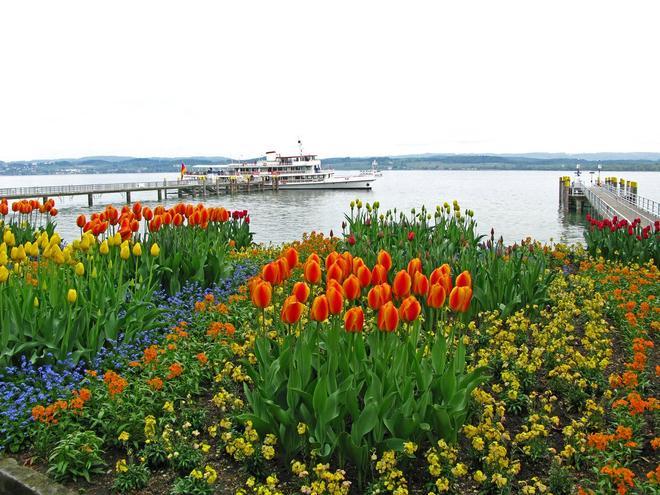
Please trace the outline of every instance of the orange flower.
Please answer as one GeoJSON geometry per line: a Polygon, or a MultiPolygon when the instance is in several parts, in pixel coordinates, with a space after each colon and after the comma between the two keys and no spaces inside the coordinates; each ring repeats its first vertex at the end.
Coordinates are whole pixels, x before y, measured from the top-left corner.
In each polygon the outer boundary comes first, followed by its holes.
{"type": "Polygon", "coordinates": [[[417,319],[421,312],[421,305],[415,297],[411,295],[402,301],[401,305],[399,309],[399,315],[401,320],[409,323],[417,319]]]}
{"type": "Polygon", "coordinates": [[[353,260],[353,268],[352,272],[356,275],[358,275],[359,268],[363,266],[366,266],[363,259],[360,257],[354,257],[353,260]]]}
{"type": "Polygon", "coordinates": [[[444,288],[441,284],[436,283],[430,287],[429,294],[426,301],[427,305],[432,308],[441,308],[444,304],[446,297],[446,292],[444,288]]]}
{"type": "Polygon", "coordinates": [[[600,451],[604,451],[607,447],[609,443],[614,439],[614,435],[608,434],[599,433],[595,433],[589,435],[587,439],[587,445],[596,449],[600,451]]]}
{"type": "Polygon", "coordinates": [[[265,265],[262,269],[261,278],[272,285],[277,285],[280,281],[280,268],[274,261],[265,265]]]}
{"type": "Polygon", "coordinates": [[[293,287],[292,294],[296,297],[299,302],[304,303],[306,302],[309,296],[310,292],[310,288],[306,283],[302,282],[296,282],[293,287]]]}
{"type": "Polygon", "coordinates": [[[284,256],[287,261],[289,266],[291,269],[295,268],[298,264],[299,259],[297,250],[292,247],[290,247],[285,251],[284,256]]]}
{"type": "Polygon", "coordinates": [[[329,314],[329,305],[327,297],[324,295],[319,295],[313,300],[310,312],[310,319],[314,321],[320,322],[324,321],[328,318],[329,314]]]}
{"type": "Polygon", "coordinates": [[[342,265],[339,261],[337,261],[331,265],[328,270],[326,276],[327,280],[336,280],[341,283],[344,277],[344,271],[342,265]]]}
{"type": "Polygon", "coordinates": [[[293,267],[290,267],[288,262],[286,258],[282,257],[275,261],[278,268],[278,273],[279,277],[277,281],[278,284],[290,276],[290,272],[293,267]]]}
{"type": "Polygon", "coordinates": [[[200,364],[203,365],[207,363],[208,362],[208,358],[204,352],[196,354],[196,357],[200,364]]]}
{"type": "Polygon", "coordinates": [[[451,277],[451,269],[449,265],[445,263],[441,266],[437,268],[432,272],[430,276],[430,280],[431,284],[438,283],[439,279],[445,277],[451,277]]]}
{"type": "Polygon", "coordinates": [[[364,324],[364,315],[363,311],[361,307],[353,307],[346,312],[344,316],[344,320],[345,328],[347,332],[362,332],[364,324]]]}
{"type": "Polygon", "coordinates": [[[308,260],[304,266],[304,277],[307,282],[308,283],[313,285],[317,284],[321,281],[322,275],[321,269],[319,263],[313,260],[308,260]]]}
{"type": "Polygon", "coordinates": [[[413,277],[412,292],[416,295],[424,297],[428,295],[430,287],[429,279],[421,272],[416,272],[413,277]]]}
{"type": "Polygon", "coordinates": [[[622,377],[623,383],[624,383],[626,387],[633,388],[637,386],[638,384],[638,376],[635,372],[631,371],[627,371],[623,373],[622,377]]]}
{"type": "Polygon", "coordinates": [[[390,255],[387,251],[383,250],[382,250],[378,253],[377,260],[378,264],[384,267],[385,271],[388,273],[392,266],[392,259],[390,255]]]}
{"type": "Polygon", "coordinates": [[[163,382],[161,378],[155,377],[156,378],[149,379],[147,382],[148,386],[154,390],[158,391],[162,389],[163,387],[163,382]]]}
{"type": "Polygon", "coordinates": [[[381,285],[377,285],[372,287],[368,293],[367,297],[367,301],[370,308],[374,310],[378,310],[385,302],[382,297],[383,290],[381,285]]]}
{"type": "Polygon", "coordinates": [[[451,292],[449,298],[449,306],[453,311],[458,312],[466,312],[469,308],[472,297],[472,289],[469,287],[462,286],[464,287],[454,287],[451,292]]]}
{"type": "Polygon", "coordinates": [[[339,253],[335,251],[331,251],[327,256],[325,260],[325,267],[327,271],[340,257],[339,253]]]}
{"type": "Polygon", "coordinates": [[[456,287],[468,287],[472,288],[472,281],[470,273],[468,271],[464,271],[456,277],[455,284],[456,287]]]}
{"type": "Polygon", "coordinates": [[[356,274],[362,288],[369,286],[371,282],[372,278],[372,274],[368,267],[361,265],[358,269],[356,274]]]}
{"type": "Polygon", "coordinates": [[[313,261],[320,265],[321,261],[319,255],[316,253],[311,253],[307,258],[306,262],[310,262],[313,261]]]}
{"type": "Polygon", "coordinates": [[[251,298],[254,305],[259,308],[263,309],[269,306],[271,302],[272,298],[272,288],[271,283],[265,281],[261,281],[254,286],[252,291],[251,298]]]}
{"type": "Polygon", "coordinates": [[[380,307],[378,315],[378,319],[377,323],[378,327],[381,331],[391,332],[395,331],[398,325],[399,321],[399,315],[397,309],[391,301],[390,301],[380,307]]]}
{"type": "Polygon", "coordinates": [[[422,263],[420,258],[414,258],[409,261],[409,262],[407,266],[407,271],[411,278],[412,279],[414,279],[416,273],[421,272],[422,272],[422,263]]]}
{"type": "Polygon", "coordinates": [[[304,306],[303,304],[299,302],[296,296],[288,296],[285,300],[281,310],[281,318],[284,323],[291,325],[296,323],[300,320],[304,306]]]}
{"type": "Polygon", "coordinates": [[[621,440],[630,440],[632,437],[632,428],[626,427],[622,425],[619,425],[616,430],[616,439],[621,440]]]}
{"type": "Polygon", "coordinates": [[[380,264],[376,264],[373,269],[372,272],[371,284],[375,286],[384,283],[388,282],[388,274],[387,270],[384,266],[380,264]]]}
{"type": "Polygon", "coordinates": [[[343,306],[343,296],[341,292],[334,287],[329,287],[326,292],[327,302],[328,300],[329,310],[330,314],[336,315],[342,312],[343,306]]]}
{"type": "Polygon", "coordinates": [[[331,279],[327,281],[326,291],[332,287],[333,288],[339,291],[342,295],[343,296],[345,296],[344,290],[342,284],[338,282],[338,281],[334,279],[331,279]]]}
{"type": "Polygon", "coordinates": [[[351,301],[357,299],[360,295],[361,286],[358,278],[354,275],[350,275],[344,282],[342,286],[347,299],[351,301]]]}
{"type": "Polygon", "coordinates": [[[402,299],[409,295],[412,283],[410,275],[406,271],[402,270],[397,273],[395,277],[392,285],[392,289],[393,293],[397,298],[402,299]]]}
{"type": "Polygon", "coordinates": [[[166,378],[168,379],[172,379],[177,377],[181,375],[183,371],[183,368],[181,364],[174,362],[169,368],[169,373],[166,378]]]}

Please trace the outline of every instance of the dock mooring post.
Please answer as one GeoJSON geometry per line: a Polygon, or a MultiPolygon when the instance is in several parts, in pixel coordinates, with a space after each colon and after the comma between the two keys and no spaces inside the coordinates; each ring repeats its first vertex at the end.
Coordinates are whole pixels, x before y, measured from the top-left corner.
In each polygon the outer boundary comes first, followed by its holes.
{"type": "Polygon", "coordinates": [[[131,203],[131,193],[130,191],[126,191],[126,203],[129,204],[131,203]]]}
{"type": "Polygon", "coordinates": [[[159,202],[162,201],[162,189],[157,189],[157,198],[159,202]]]}
{"type": "Polygon", "coordinates": [[[88,195],[88,207],[92,207],[93,205],[93,195],[94,194],[90,193],[88,195]]]}

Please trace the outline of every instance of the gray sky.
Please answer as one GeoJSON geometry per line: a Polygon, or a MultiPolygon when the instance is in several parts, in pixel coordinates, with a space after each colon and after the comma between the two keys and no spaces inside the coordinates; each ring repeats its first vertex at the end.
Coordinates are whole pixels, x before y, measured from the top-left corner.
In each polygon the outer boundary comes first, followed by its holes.
{"type": "Polygon", "coordinates": [[[660,151],[660,2],[654,1],[407,1],[208,1],[0,1],[0,160],[111,155],[158,156],[193,155],[255,156],[271,149],[291,152],[300,137],[307,151],[327,156],[453,152],[457,153],[550,151],[579,152],[606,151],[660,151]]]}

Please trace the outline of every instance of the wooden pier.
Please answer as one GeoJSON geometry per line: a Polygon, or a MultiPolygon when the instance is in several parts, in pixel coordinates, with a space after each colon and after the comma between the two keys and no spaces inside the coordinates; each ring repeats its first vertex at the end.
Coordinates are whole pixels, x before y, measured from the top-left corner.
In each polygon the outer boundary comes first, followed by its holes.
{"type": "Polygon", "coordinates": [[[631,222],[639,218],[642,226],[652,225],[660,219],[660,203],[638,195],[636,182],[613,178],[606,178],[604,182],[598,181],[592,184],[585,184],[578,178],[572,179],[566,176],[559,179],[559,202],[564,211],[575,211],[580,212],[584,207],[589,207],[601,216],[609,218],[616,216],[620,219],[625,219],[631,222]]]}
{"type": "Polygon", "coordinates": [[[169,196],[184,197],[204,197],[250,192],[260,192],[280,189],[278,179],[268,182],[240,181],[235,179],[222,181],[203,178],[193,178],[193,179],[107,184],[90,184],[32,187],[0,188],[0,197],[8,200],[17,199],[43,198],[44,202],[51,197],[82,196],[86,195],[88,199],[88,206],[92,207],[94,203],[94,196],[112,193],[118,193],[125,194],[126,203],[131,203],[131,194],[137,192],[155,191],[157,195],[157,201],[162,201],[169,196]]]}

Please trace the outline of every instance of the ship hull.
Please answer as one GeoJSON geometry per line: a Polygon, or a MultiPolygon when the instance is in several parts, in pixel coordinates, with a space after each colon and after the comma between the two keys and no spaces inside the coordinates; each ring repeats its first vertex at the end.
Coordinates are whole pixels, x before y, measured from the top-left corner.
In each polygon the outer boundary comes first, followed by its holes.
{"type": "Polygon", "coordinates": [[[355,190],[368,190],[372,189],[373,182],[377,179],[374,177],[369,178],[361,177],[346,177],[344,178],[336,177],[330,180],[322,181],[298,182],[284,183],[280,181],[279,189],[284,190],[330,190],[334,189],[355,190]]]}

